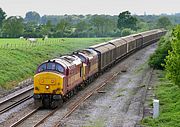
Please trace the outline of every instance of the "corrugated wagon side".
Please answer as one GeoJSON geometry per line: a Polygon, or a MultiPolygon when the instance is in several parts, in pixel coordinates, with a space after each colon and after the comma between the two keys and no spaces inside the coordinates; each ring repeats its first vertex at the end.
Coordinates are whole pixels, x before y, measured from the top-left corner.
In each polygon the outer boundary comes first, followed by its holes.
{"type": "Polygon", "coordinates": [[[116,53],[115,48],[116,48],[115,46],[111,44],[106,42],[107,43],[103,43],[100,45],[96,45],[89,47],[92,49],[96,51],[97,53],[98,51],[99,61],[99,71],[103,71],[104,70],[110,66],[115,62],[116,58],[115,53],[116,53]]]}
{"type": "Polygon", "coordinates": [[[115,39],[111,41],[108,42],[114,45],[115,45],[116,49],[115,47],[116,60],[118,60],[119,59],[127,53],[127,45],[126,41],[120,38],[119,39],[115,39]]]}

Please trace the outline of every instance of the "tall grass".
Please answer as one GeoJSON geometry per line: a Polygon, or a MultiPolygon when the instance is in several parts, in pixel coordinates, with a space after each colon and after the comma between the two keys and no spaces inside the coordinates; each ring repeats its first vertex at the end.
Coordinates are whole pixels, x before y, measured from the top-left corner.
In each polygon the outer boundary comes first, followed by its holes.
{"type": "Polygon", "coordinates": [[[31,44],[31,47],[27,40],[13,39],[0,39],[0,68],[0,86],[7,89],[12,88],[17,85],[17,82],[30,77],[33,76],[36,69],[39,64],[44,61],[48,59],[52,58],[75,51],[76,50],[84,48],[94,44],[100,43],[112,39],[110,38],[75,38],[67,38],[63,39],[49,39],[44,42],[43,41],[39,39],[37,43],[31,44]],[[3,45],[6,44],[11,45],[16,44],[16,47],[11,46],[4,48],[3,46],[1,49],[1,45],[3,45]]]}
{"type": "Polygon", "coordinates": [[[156,127],[180,127],[180,88],[176,85],[172,83],[166,79],[161,77],[160,82],[156,90],[156,94],[157,96],[160,101],[160,115],[157,119],[153,119],[149,117],[144,119],[142,122],[145,126],[156,127]]]}

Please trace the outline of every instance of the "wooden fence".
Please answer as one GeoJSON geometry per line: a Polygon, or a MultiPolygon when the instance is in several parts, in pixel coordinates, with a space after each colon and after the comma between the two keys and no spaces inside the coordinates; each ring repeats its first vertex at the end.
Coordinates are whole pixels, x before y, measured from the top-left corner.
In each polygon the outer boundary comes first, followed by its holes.
{"type": "Polygon", "coordinates": [[[61,39],[57,39],[57,40],[44,41],[38,42],[31,42],[17,43],[6,43],[4,41],[2,45],[0,42],[0,49],[28,49],[32,47],[35,47],[49,45],[60,45],[65,41],[61,39]]]}

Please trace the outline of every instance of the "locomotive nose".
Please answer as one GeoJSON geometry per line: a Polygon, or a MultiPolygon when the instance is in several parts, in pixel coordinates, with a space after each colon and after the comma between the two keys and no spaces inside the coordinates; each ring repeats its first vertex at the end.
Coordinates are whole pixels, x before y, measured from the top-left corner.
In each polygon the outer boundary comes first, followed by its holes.
{"type": "Polygon", "coordinates": [[[36,74],[34,77],[34,94],[61,94],[63,89],[63,76],[60,75],[52,72],[41,72],[43,73],[36,74]]]}

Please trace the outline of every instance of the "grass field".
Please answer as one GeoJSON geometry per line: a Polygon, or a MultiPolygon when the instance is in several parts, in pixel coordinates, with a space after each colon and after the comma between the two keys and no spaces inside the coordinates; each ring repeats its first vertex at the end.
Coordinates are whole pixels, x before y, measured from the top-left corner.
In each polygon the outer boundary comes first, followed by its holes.
{"type": "Polygon", "coordinates": [[[82,49],[86,47],[112,39],[113,38],[62,38],[64,39],[60,38],[58,39],[48,39],[44,41],[41,39],[37,39],[39,40],[35,43],[30,43],[29,41],[22,39],[24,40],[16,39],[0,39],[0,55],[1,53],[0,62],[0,87],[2,87],[6,89],[12,88],[17,85],[18,82],[33,76],[36,69],[38,65],[39,64],[44,61],[48,59],[60,56],[60,55],[69,53],[75,51],[79,49],[82,49]]]}
{"type": "MultiPolygon", "coordinates": [[[[180,127],[180,92],[180,88],[169,81],[162,76],[163,77],[158,80],[160,80],[156,90],[156,95],[157,97],[160,101],[160,116],[156,119],[149,118],[145,118],[142,122],[142,124],[148,127],[180,127]]],[[[163,73],[162,74],[163,76],[163,73]]]]}

